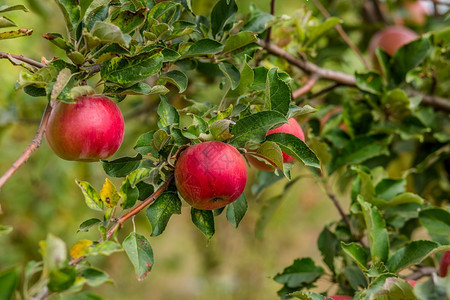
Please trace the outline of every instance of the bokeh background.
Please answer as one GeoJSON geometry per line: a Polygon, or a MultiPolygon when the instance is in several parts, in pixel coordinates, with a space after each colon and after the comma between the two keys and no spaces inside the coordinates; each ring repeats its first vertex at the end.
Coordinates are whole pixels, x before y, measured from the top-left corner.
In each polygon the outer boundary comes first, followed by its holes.
{"type": "MultiPolygon", "coordinates": [[[[117,253],[107,258],[91,259],[93,265],[107,271],[115,282],[92,290],[108,299],[214,299],[277,299],[276,292],[281,286],[270,279],[298,257],[309,257],[319,259],[316,240],[325,223],[338,219],[338,214],[325,194],[303,166],[297,165],[293,171],[294,176],[306,175],[287,192],[261,239],[255,237],[255,226],[263,201],[281,193],[284,184],[276,184],[257,197],[251,194],[251,188],[256,179],[256,172],[251,168],[246,192],[250,209],[237,230],[227,222],[224,214],[216,218],[216,234],[209,243],[190,221],[189,207],[184,205],[180,216],[173,216],[164,234],[150,239],[155,256],[155,265],[149,277],[140,283],[136,280],[134,270],[124,253],[117,253]]],[[[30,260],[40,260],[38,243],[50,232],[63,239],[69,247],[80,239],[99,239],[95,228],[87,233],[76,233],[79,224],[88,218],[102,217],[85,206],[82,194],[75,183],[75,178],[91,182],[96,188],[100,189],[106,176],[99,163],[84,163],[63,161],[52,153],[44,140],[41,146],[0,191],[0,202],[3,212],[0,216],[0,224],[14,226],[13,232],[6,236],[0,236],[0,270],[15,265],[23,265],[30,260]]],[[[43,97],[34,99],[21,91],[15,91],[14,85],[22,69],[11,65],[7,60],[0,60],[0,173],[6,171],[22,152],[33,138],[47,100],[43,97]]],[[[63,52],[41,37],[42,33],[53,32],[64,33],[63,18],[53,0],[0,0],[0,4],[25,4],[31,12],[12,12],[7,15],[22,28],[35,29],[31,37],[0,41],[0,51],[24,55],[39,61],[43,56],[49,59],[55,56],[64,57],[63,52]]],[[[134,154],[132,148],[139,135],[155,128],[158,98],[129,97],[119,105],[125,115],[126,131],[124,143],[115,157],[134,154]]],[[[199,75],[190,77],[189,98],[199,101],[217,102],[221,96],[217,83],[199,75]]],[[[295,17],[295,11],[304,5],[313,8],[311,2],[296,0],[279,0],[275,12],[295,17]]],[[[136,218],[137,232],[148,236],[151,228],[143,212],[136,218]]],[[[351,9],[353,0],[347,3],[346,14],[339,16],[357,27],[359,12],[351,9]]],[[[194,10],[199,13],[207,13],[216,1],[210,0],[193,0],[194,10]]],[[[241,13],[245,15],[251,2],[247,0],[236,0],[241,13]]],[[[254,5],[269,12],[269,1],[253,0],[254,5]]],[[[357,62],[350,51],[342,52],[341,61],[357,62]]],[[[348,208],[348,198],[345,193],[339,195],[344,207],[348,208]]],[[[363,43],[359,33],[350,31],[351,38],[363,43]]],[[[319,282],[321,289],[333,288],[328,282],[319,282]]],[[[127,224],[120,237],[131,230],[131,224],[127,224]]],[[[327,9],[333,10],[333,1],[328,1],[327,9]]],[[[359,64],[350,64],[350,74],[359,64]]],[[[182,103],[172,98],[172,102],[176,105],[182,103]]]]}

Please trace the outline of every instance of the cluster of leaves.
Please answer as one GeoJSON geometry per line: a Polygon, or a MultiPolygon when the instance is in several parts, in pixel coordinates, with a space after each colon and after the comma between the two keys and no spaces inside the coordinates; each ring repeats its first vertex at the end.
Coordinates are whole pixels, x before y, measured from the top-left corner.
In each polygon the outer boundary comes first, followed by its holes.
{"type": "MultiPolygon", "coordinates": [[[[28,12],[28,10],[25,6],[21,5],[11,5],[13,6],[3,5],[5,6],[0,6],[0,28],[2,28],[17,27],[17,26],[15,22],[9,18],[5,16],[2,15],[5,13],[15,11],[21,11],[28,12]]],[[[17,30],[0,32],[0,40],[5,39],[9,39],[21,37],[26,36],[28,36],[32,34],[33,30],[23,29],[19,29],[17,30]]]]}
{"type": "MultiPolygon", "coordinates": [[[[449,249],[450,213],[438,206],[448,201],[448,159],[450,135],[446,131],[449,125],[448,115],[420,105],[421,97],[411,97],[410,90],[427,90],[435,72],[441,72],[440,82],[448,82],[448,71],[449,30],[433,32],[403,47],[392,58],[378,48],[377,53],[382,72],[367,71],[355,73],[356,90],[344,87],[326,94],[322,101],[339,105],[342,109],[335,110],[330,104],[315,108],[308,105],[298,107],[292,99],[292,89],[300,85],[298,79],[303,75],[277,56],[263,56],[258,40],[266,36],[268,27],[274,26],[274,40],[286,50],[301,51],[306,59],[320,61],[324,59],[321,54],[332,28],[341,21],[335,17],[322,21],[306,10],[299,11],[299,18],[276,17],[252,7],[243,21],[237,18],[238,8],[234,0],[218,0],[208,16],[195,15],[188,0],[173,1],[59,0],[58,4],[65,18],[67,34],[47,33],[42,36],[65,51],[68,59],[53,59],[43,68],[28,67],[20,76],[17,86],[32,96],[46,96],[49,101],[73,102],[80,95],[99,92],[121,101],[128,95],[159,95],[157,129],[141,134],[134,148],[137,155],[101,162],[107,176],[123,178],[119,189],[108,178],[99,192],[88,182],[77,180],[88,207],[101,213],[101,217],[87,220],[80,225],[79,231],[87,231],[96,226],[100,232],[99,241],[81,240],[71,247],[69,260],[64,242],[51,235],[41,244],[43,263],[32,262],[26,267],[22,296],[57,295],[70,299],[86,285],[96,286],[109,281],[108,275],[90,266],[85,258],[124,250],[134,266],[139,280],[143,280],[154,266],[153,251],[147,237],[131,232],[120,244],[115,233],[119,212],[135,208],[147,200],[153,201],[145,210],[152,229],[150,236],[162,235],[172,215],[181,213],[181,201],[171,180],[177,155],[188,145],[210,140],[224,141],[256,159],[275,163],[279,170],[270,173],[260,172],[251,194],[258,195],[267,187],[287,177],[286,190],[301,178],[291,176],[291,164],[283,164],[282,150],[304,164],[321,184],[327,185],[330,178],[338,177],[341,191],[351,188],[351,205],[348,219],[328,224],[319,236],[318,247],[335,283],[339,284],[340,292],[364,299],[383,297],[428,299],[424,294],[441,294],[446,278],[422,283],[414,289],[399,277],[399,272],[419,264],[436,266],[434,255],[449,249]],[[195,74],[202,74],[219,82],[222,98],[218,105],[186,98],[183,109],[177,109],[169,103],[175,86],[179,94],[189,92],[189,80],[195,74]],[[292,117],[307,118],[309,146],[293,135],[278,133],[265,137],[268,130],[287,122],[292,117]],[[412,148],[416,148],[404,173],[393,176],[388,171],[412,148]],[[414,230],[422,225],[428,230],[433,241],[411,241],[414,230]],[[168,188],[154,200],[153,194],[166,184],[168,188]]],[[[308,258],[301,258],[273,278],[284,286],[279,292],[281,297],[297,296],[302,299],[324,299],[322,295],[296,291],[313,288],[315,283],[326,271],[308,258]]],[[[210,240],[215,232],[214,220],[224,209],[209,211],[191,208],[192,223],[210,240]]],[[[255,234],[260,237],[284,196],[279,195],[263,202],[255,234]]],[[[226,218],[237,228],[247,209],[247,198],[242,196],[226,208],[226,218]]],[[[18,281],[18,270],[14,269],[0,275],[7,282],[3,290],[13,293],[18,281]]],[[[447,95],[449,91],[441,87],[437,94],[447,95]]],[[[88,298],[96,299],[94,295],[83,293],[88,298]]]]}

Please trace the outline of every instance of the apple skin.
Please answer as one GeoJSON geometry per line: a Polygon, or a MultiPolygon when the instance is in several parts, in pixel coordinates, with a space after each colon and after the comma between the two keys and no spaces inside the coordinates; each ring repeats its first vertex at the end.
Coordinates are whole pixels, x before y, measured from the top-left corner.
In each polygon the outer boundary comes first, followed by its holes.
{"type": "Polygon", "coordinates": [[[446,277],[448,273],[448,270],[450,266],[450,251],[445,251],[441,259],[440,264],[440,270],[439,275],[442,277],[446,277]]]}
{"type": "MultiPolygon", "coordinates": [[[[304,133],[301,127],[298,122],[293,118],[289,118],[288,122],[276,128],[269,130],[266,135],[267,136],[274,133],[286,133],[291,134],[297,137],[303,141],[305,141],[304,133]]],[[[269,162],[271,165],[265,163],[255,158],[250,155],[246,155],[248,161],[256,168],[263,171],[273,171],[276,169],[276,165],[272,162],[269,162]]],[[[283,163],[289,163],[295,160],[294,158],[283,152],[283,163]]]]}
{"type": "Polygon", "coordinates": [[[354,297],[343,295],[331,295],[333,296],[328,296],[328,299],[339,300],[352,300],[353,298],[354,297]]]}
{"type": "Polygon", "coordinates": [[[375,51],[378,46],[392,57],[398,49],[402,46],[409,43],[415,39],[420,38],[418,34],[410,29],[402,26],[389,26],[383,30],[378,32],[372,39],[369,45],[369,52],[373,59],[375,56],[375,51]]]}
{"type": "Polygon", "coordinates": [[[418,283],[416,280],[408,279],[403,279],[407,282],[413,287],[418,283]]]}
{"type": "Polygon", "coordinates": [[[48,144],[55,154],[65,160],[90,162],[108,158],[116,152],[120,146],[122,142],[124,134],[124,120],[121,111],[115,102],[105,96],[94,95],[92,96],[83,96],[76,99],[74,104],[70,104],[59,101],[55,102],[49,118],[45,134],[48,144]]]}
{"type": "Polygon", "coordinates": [[[205,210],[211,210],[223,207],[235,201],[243,193],[247,179],[247,171],[245,161],[241,154],[232,146],[222,142],[214,141],[210,141],[194,145],[189,147],[180,154],[175,165],[175,183],[178,191],[185,201],[195,208],[205,210]]]}

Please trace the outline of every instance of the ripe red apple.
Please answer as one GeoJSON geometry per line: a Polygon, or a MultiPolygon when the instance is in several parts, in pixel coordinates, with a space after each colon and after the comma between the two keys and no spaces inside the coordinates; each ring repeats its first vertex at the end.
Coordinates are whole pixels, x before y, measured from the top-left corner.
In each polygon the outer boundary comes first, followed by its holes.
{"type": "Polygon", "coordinates": [[[439,275],[442,277],[446,277],[448,273],[448,270],[450,266],[450,251],[445,251],[442,257],[441,256],[440,266],[440,270],[439,275]]]}
{"type": "Polygon", "coordinates": [[[225,206],[236,200],[242,193],[245,187],[247,179],[247,171],[244,159],[238,151],[232,146],[223,142],[213,141],[193,145],[189,147],[181,153],[176,162],[175,169],[175,182],[179,193],[185,201],[195,208],[199,209],[208,210],[217,209],[225,206]]]}
{"type": "Polygon", "coordinates": [[[96,161],[100,159],[106,159],[115,153],[120,146],[122,142],[124,134],[124,120],[121,112],[117,104],[105,96],[96,96],[83,96],[76,99],[74,104],[70,104],[58,101],[54,105],[50,115],[45,135],[48,143],[53,152],[65,160],[88,161],[96,161]]]}
{"type": "Polygon", "coordinates": [[[417,33],[408,28],[401,26],[390,26],[379,32],[373,37],[369,45],[369,52],[372,57],[375,57],[375,51],[378,46],[392,57],[398,49],[402,46],[411,42],[419,37],[417,33]]]}
{"type": "Polygon", "coordinates": [[[353,298],[353,297],[345,295],[331,295],[333,296],[328,296],[328,299],[339,300],[352,300],[353,298]]]}
{"type": "MultiPolygon", "coordinates": [[[[296,118],[289,118],[288,122],[274,129],[269,130],[266,135],[267,136],[274,133],[286,133],[291,134],[297,137],[303,141],[305,141],[303,130],[295,119],[296,118]]],[[[265,171],[273,171],[276,169],[276,165],[272,162],[268,162],[272,165],[266,164],[266,163],[255,158],[250,155],[245,156],[251,164],[258,169],[265,171]]],[[[283,152],[283,162],[288,163],[294,161],[294,158],[283,152]]]]}

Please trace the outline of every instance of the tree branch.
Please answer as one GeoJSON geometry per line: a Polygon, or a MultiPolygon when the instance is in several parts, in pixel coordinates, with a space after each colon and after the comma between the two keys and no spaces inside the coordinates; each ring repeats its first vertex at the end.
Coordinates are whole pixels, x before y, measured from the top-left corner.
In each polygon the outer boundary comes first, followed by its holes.
{"type": "Polygon", "coordinates": [[[39,68],[42,68],[46,66],[46,65],[43,64],[32,59],[26,57],[22,55],[16,55],[3,52],[0,52],[0,58],[5,58],[11,61],[11,63],[16,64],[15,60],[18,60],[28,64],[29,65],[39,68]],[[11,58],[15,59],[13,60],[11,58]]]}
{"type": "MultiPolygon", "coordinates": [[[[270,43],[272,27],[269,27],[267,31],[267,34],[265,40],[266,43],[270,43]]],[[[275,0],[271,0],[270,5],[270,14],[273,15],[275,14],[275,0]]]]}
{"type": "Polygon", "coordinates": [[[49,102],[48,103],[43,114],[40,125],[36,134],[34,138],[23,153],[0,178],[0,190],[2,187],[12,175],[16,172],[18,168],[26,162],[31,155],[40,145],[47,126],[48,120],[52,109],[49,102]]]}
{"type": "MultiPolygon", "coordinates": [[[[110,228],[107,232],[106,236],[105,241],[110,239],[116,231],[124,222],[133,217],[154,201],[165,191],[166,191],[173,179],[173,175],[170,175],[162,185],[151,195],[138,205],[118,219],[110,228]]],[[[72,266],[76,265],[82,261],[87,257],[82,255],[81,257],[75,258],[70,261],[70,265],[72,266]]],[[[103,242],[104,240],[100,238],[99,242],[103,242]]]]}
{"type": "MultiPolygon", "coordinates": [[[[367,70],[371,69],[368,63],[360,51],[356,46],[350,39],[340,24],[336,24],[335,28],[338,32],[344,41],[359,57],[367,70]]],[[[324,6],[318,1],[320,0],[312,0],[312,1],[319,10],[326,18],[330,18],[331,16],[324,6]]]]}
{"type": "MultiPolygon", "coordinates": [[[[315,74],[321,78],[330,80],[340,85],[344,85],[354,87],[356,87],[356,81],[355,77],[341,72],[323,68],[318,66],[313,63],[298,58],[281,48],[272,44],[268,44],[264,41],[260,40],[258,44],[272,54],[280,57],[286,60],[293,65],[310,74],[315,74]]],[[[447,99],[435,96],[428,95],[415,91],[408,91],[409,96],[422,96],[423,98],[422,104],[424,104],[446,112],[450,112],[450,101],[447,99]]],[[[332,88],[337,87],[333,85],[332,88]]]]}
{"type": "Polygon", "coordinates": [[[305,84],[301,87],[293,92],[293,99],[296,99],[309,92],[314,86],[319,79],[319,76],[315,74],[312,74],[311,76],[305,84]]]}
{"type": "Polygon", "coordinates": [[[418,270],[402,278],[405,278],[403,279],[417,280],[423,277],[431,275],[434,273],[438,273],[436,269],[432,267],[427,267],[425,266],[418,269],[418,270]]]}

